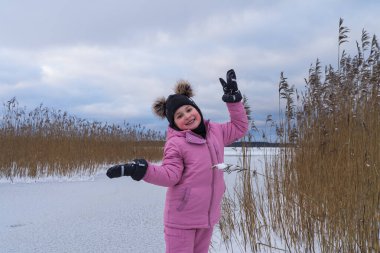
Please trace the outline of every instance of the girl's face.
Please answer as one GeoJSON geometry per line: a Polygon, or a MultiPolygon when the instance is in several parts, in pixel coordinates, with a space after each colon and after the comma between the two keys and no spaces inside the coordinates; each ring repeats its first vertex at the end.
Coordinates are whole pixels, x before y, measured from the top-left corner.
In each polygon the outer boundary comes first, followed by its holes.
{"type": "Polygon", "coordinates": [[[183,105],[177,109],[174,115],[174,122],[179,129],[182,130],[192,130],[196,129],[199,125],[201,121],[201,116],[199,113],[193,106],[189,105],[183,105]]]}

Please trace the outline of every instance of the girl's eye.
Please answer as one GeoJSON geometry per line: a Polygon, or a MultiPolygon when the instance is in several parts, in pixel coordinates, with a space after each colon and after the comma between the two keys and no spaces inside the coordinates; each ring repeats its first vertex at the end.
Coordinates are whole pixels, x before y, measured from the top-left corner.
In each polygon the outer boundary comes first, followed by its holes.
{"type": "Polygon", "coordinates": [[[191,112],[192,110],[192,108],[188,108],[187,111],[187,112],[191,112]]]}

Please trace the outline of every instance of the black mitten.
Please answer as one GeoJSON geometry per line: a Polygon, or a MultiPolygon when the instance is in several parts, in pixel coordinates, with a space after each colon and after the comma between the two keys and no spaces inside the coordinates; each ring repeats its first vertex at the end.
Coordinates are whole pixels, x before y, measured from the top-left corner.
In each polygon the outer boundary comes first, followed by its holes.
{"type": "Polygon", "coordinates": [[[132,162],[124,164],[116,165],[109,168],[106,173],[109,178],[112,178],[124,176],[131,176],[133,180],[139,181],[144,177],[148,167],[148,162],[144,159],[134,159],[132,162]]]}
{"type": "Polygon", "coordinates": [[[230,103],[239,102],[242,100],[242,96],[239,90],[238,89],[236,79],[236,75],[233,69],[231,69],[227,71],[226,77],[227,83],[224,79],[220,78],[219,79],[219,80],[223,88],[224,94],[222,98],[223,101],[226,102],[230,103]]]}

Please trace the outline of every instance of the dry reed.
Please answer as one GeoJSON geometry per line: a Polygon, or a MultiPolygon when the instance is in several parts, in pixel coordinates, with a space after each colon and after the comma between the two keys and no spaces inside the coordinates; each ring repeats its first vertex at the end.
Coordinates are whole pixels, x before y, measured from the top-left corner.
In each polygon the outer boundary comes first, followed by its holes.
{"type": "Polygon", "coordinates": [[[224,216],[220,224],[222,236],[227,248],[231,250],[232,240],[238,242],[239,252],[363,252],[367,253],[380,252],[380,69],[379,58],[380,52],[376,36],[370,40],[368,33],[363,29],[361,42],[357,44],[357,54],[353,58],[340,50],[340,46],[346,42],[348,30],[341,19],[339,23],[339,63],[337,71],[331,66],[326,67],[323,76],[319,60],[310,68],[309,76],[306,80],[306,91],[301,95],[288,83],[286,78],[281,74],[279,90],[285,106],[282,120],[276,124],[277,139],[283,144],[274,156],[266,156],[265,174],[259,175],[255,174],[248,161],[249,155],[244,155],[245,149],[243,148],[242,166],[247,170],[241,175],[233,195],[227,194],[223,206],[224,216]],[[261,175],[265,188],[255,183],[261,175]]]}
{"type": "Polygon", "coordinates": [[[29,112],[19,106],[18,101],[14,98],[4,104],[3,116],[0,122],[0,177],[11,179],[15,177],[41,177],[54,175],[67,176],[80,173],[91,174],[103,166],[114,163],[124,162],[137,157],[142,157],[152,160],[160,160],[162,155],[163,136],[158,132],[147,129],[139,125],[131,125],[125,122],[122,126],[97,122],[92,122],[69,115],[65,112],[53,110],[42,106],[42,105],[29,112]]]}

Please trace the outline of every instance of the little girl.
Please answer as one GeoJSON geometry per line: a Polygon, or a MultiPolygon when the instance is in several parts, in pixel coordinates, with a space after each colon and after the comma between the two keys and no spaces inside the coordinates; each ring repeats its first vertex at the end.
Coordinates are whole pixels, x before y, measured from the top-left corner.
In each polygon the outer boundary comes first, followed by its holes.
{"type": "Polygon", "coordinates": [[[166,246],[166,253],[207,253],[211,240],[214,225],[219,221],[221,214],[221,202],[225,188],[222,170],[217,169],[215,165],[224,162],[224,147],[239,138],[244,136],[248,127],[248,120],[242,101],[242,96],[237,86],[235,73],[232,69],[227,72],[226,81],[221,78],[219,79],[223,87],[224,93],[222,100],[226,102],[230,117],[230,122],[219,124],[204,119],[201,111],[192,99],[193,92],[189,83],[185,81],[178,82],[175,90],[175,94],[169,95],[167,99],[159,97],[153,105],[154,112],[159,116],[167,119],[169,123],[162,164],[156,165],[149,163],[143,159],[136,159],[131,163],[114,166],[108,169],[107,176],[111,178],[123,176],[129,176],[138,181],[142,179],[149,183],[167,187],[166,200],[164,214],[164,230],[166,246]]]}

